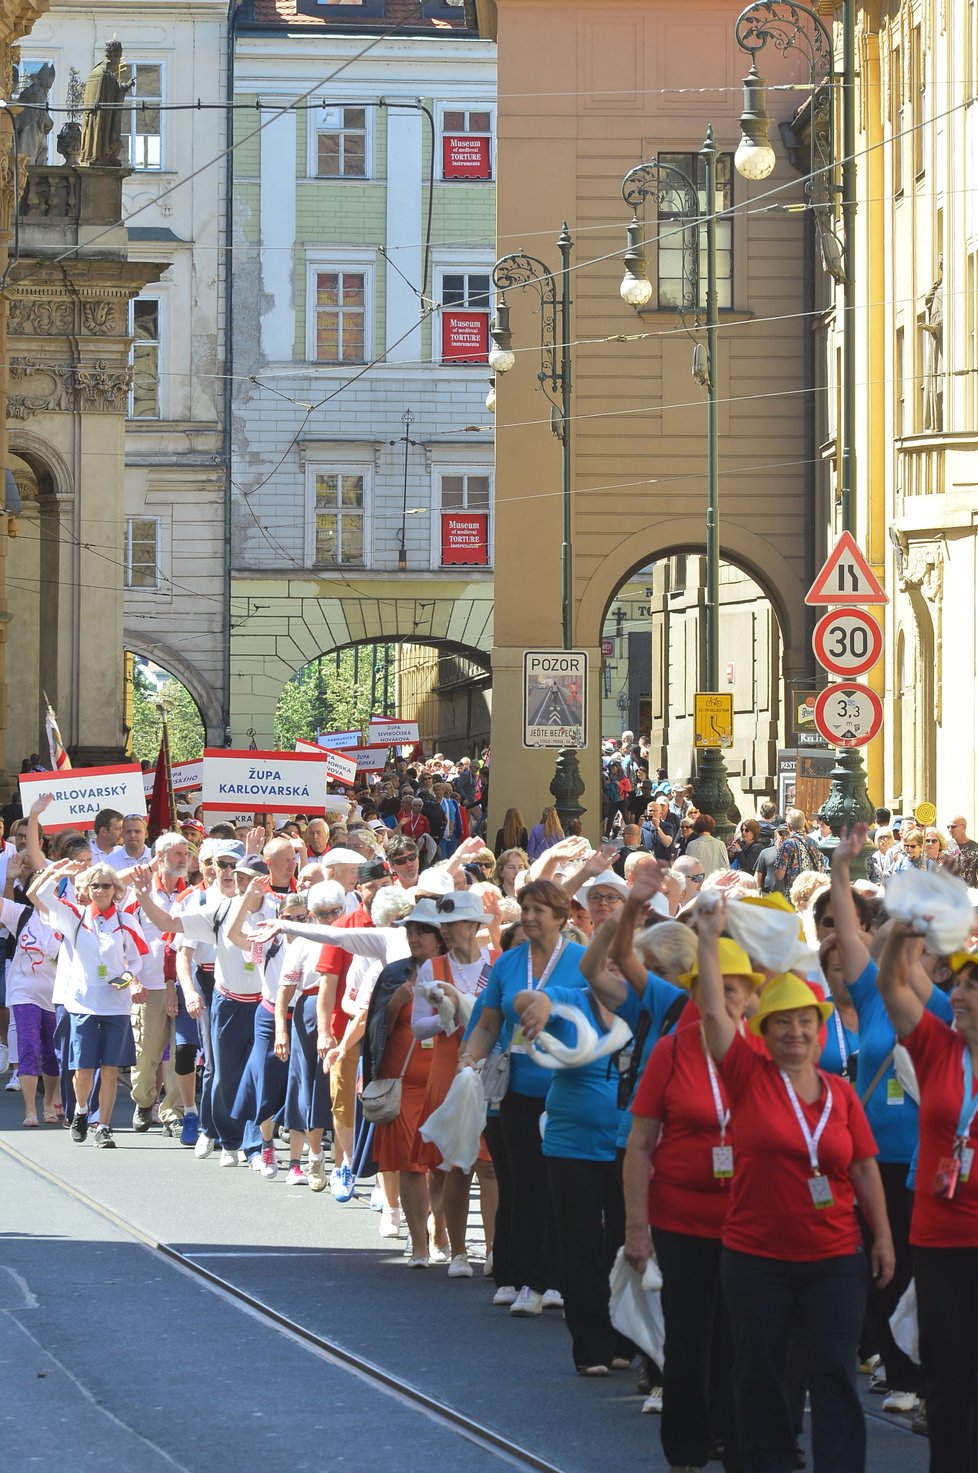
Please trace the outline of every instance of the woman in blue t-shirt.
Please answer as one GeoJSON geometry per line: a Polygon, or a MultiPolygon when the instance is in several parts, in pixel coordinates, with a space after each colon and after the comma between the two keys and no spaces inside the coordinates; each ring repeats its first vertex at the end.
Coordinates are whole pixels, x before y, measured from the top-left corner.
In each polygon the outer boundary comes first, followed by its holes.
{"type": "MultiPolygon", "coordinates": [[[[913,1274],[909,1237],[912,1196],[907,1176],[918,1142],[918,1105],[904,1090],[894,1068],[893,1052],[897,1038],[876,985],[877,967],[867,949],[851,887],[849,866],[864,842],[866,825],[856,825],[848,836],[844,835],[833,853],[831,867],[831,909],[842,975],[839,994],[853,1003],[859,1024],[858,1064],[855,1086],[879,1149],[878,1161],[895,1248],[896,1266],[892,1281],[877,1293],[879,1346],[886,1373],[884,1411],[912,1411],[922,1390],[921,1371],[894,1342],[889,1321],[913,1274]]],[[[936,988],[921,967],[911,971],[911,983],[925,1008],[949,1024],[953,1019],[947,997],[936,988]]]]}
{"type": "MultiPolygon", "coordinates": [[[[616,1140],[621,1113],[618,1104],[618,1072],[614,1055],[577,1067],[563,1067],[551,1072],[542,1147],[547,1169],[561,1266],[565,1322],[572,1338],[572,1355],[579,1374],[605,1377],[611,1368],[626,1369],[634,1353],[632,1345],[612,1328],[609,1313],[609,1272],[624,1238],[624,1204],[616,1166],[616,1140]]],[[[544,991],[522,991],[514,999],[525,1039],[532,1040],[543,1030],[571,1044],[575,1032],[567,1020],[551,1016],[553,1003],[576,1007],[599,1033],[606,1033],[612,1019],[589,990],[557,987],[550,983],[544,991]]]]}
{"type": "MultiPolygon", "coordinates": [[[[585,985],[578,968],[585,949],[560,934],[569,916],[569,901],[564,891],[550,881],[538,880],[528,883],[520,892],[521,924],[528,941],[503,954],[495,963],[481,997],[481,1012],[466,1034],[459,1060],[460,1067],[472,1066],[485,1059],[499,1041],[510,1054],[509,1086],[500,1106],[501,1134],[513,1193],[510,1226],[511,1261],[516,1293],[510,1304],[510,1313],[518,1317],[538,1315],[542,1312],[544,1291],[555,1287],[558,1276],[547,1247],[550,1214],[547,1175],[541,1147],[540,1120],[553,1076],[527,1055],[515,1002],[517,993],[552,987],[579,989],[585,985]]],[[[500,1297],[504,1284],[494,1302],[507,1303],[508,1296],[500,1297]]]]}

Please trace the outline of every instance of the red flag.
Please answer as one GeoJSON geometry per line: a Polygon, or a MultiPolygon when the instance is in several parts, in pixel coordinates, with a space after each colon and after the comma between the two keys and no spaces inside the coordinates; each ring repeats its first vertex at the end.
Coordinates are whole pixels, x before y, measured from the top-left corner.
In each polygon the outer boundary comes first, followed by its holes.
{"type": "Polygon", "coordinates": [[[148,813],[148,838],[151,845],[162,832],[176,828],[176,811],[172,788],[172,781],[167,727],[165,719],[162,726],[160,749],[156,766],[153,790],[148,813]]]}

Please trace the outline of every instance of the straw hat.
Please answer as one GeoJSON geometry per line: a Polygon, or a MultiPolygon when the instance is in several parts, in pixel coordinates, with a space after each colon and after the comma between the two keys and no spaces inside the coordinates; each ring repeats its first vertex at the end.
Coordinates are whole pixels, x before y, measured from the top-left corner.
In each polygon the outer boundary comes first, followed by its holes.
{"type": "Polygon", "coordinates": [[[748,1022],[748,1026],[755,1035],[761,1036],[763,1022],[769,1015],[813,1006],[819,1011],[822,1022],[826,1021],[834,1010],[833,1002],[820,1000],[809,985],[793,973],[785,973],[772,979],[762,996],[759,1010],[748,1022]]]}
{"type": "MultiPolygon", "coordinates": [[[[721,976],[740,976],[751,982],[752,986],[757,987],[763,984],[765,980],[764,975],[753,971],[747,952],[736,942],[726,937],[719,937],[718,942],[718,950],[721,976]]],[[[679,984],[688,989],[699,974],[698,956],[690,972],[680,975],[678,979],[679,984]]]]}

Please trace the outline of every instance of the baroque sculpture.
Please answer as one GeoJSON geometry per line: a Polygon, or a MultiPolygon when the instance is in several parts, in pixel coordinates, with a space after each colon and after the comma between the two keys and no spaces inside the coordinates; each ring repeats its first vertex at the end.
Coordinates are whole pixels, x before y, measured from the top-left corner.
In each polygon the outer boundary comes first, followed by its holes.
{"type": "Polygon", "coordinates": [[[125,82],[121,80],[122,60],[122,43],[113,39],[105,46],[105,61],[94,67],[87,80],[84,93],[84,117],[81,147],[81,164],[100,167],[122,167],[122,104],[135,85],[135,77],[125,82]]]}

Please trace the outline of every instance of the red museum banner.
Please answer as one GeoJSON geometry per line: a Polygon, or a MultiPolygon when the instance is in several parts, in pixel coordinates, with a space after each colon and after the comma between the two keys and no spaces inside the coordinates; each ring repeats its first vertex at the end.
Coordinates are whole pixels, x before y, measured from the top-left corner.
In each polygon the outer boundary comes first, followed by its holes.
{"type": "Polygon", "coordinates": [[[488,514],[450,511],[442,513],[442,566],[458,565],[489,566],[488,533],[488,514]]]}

